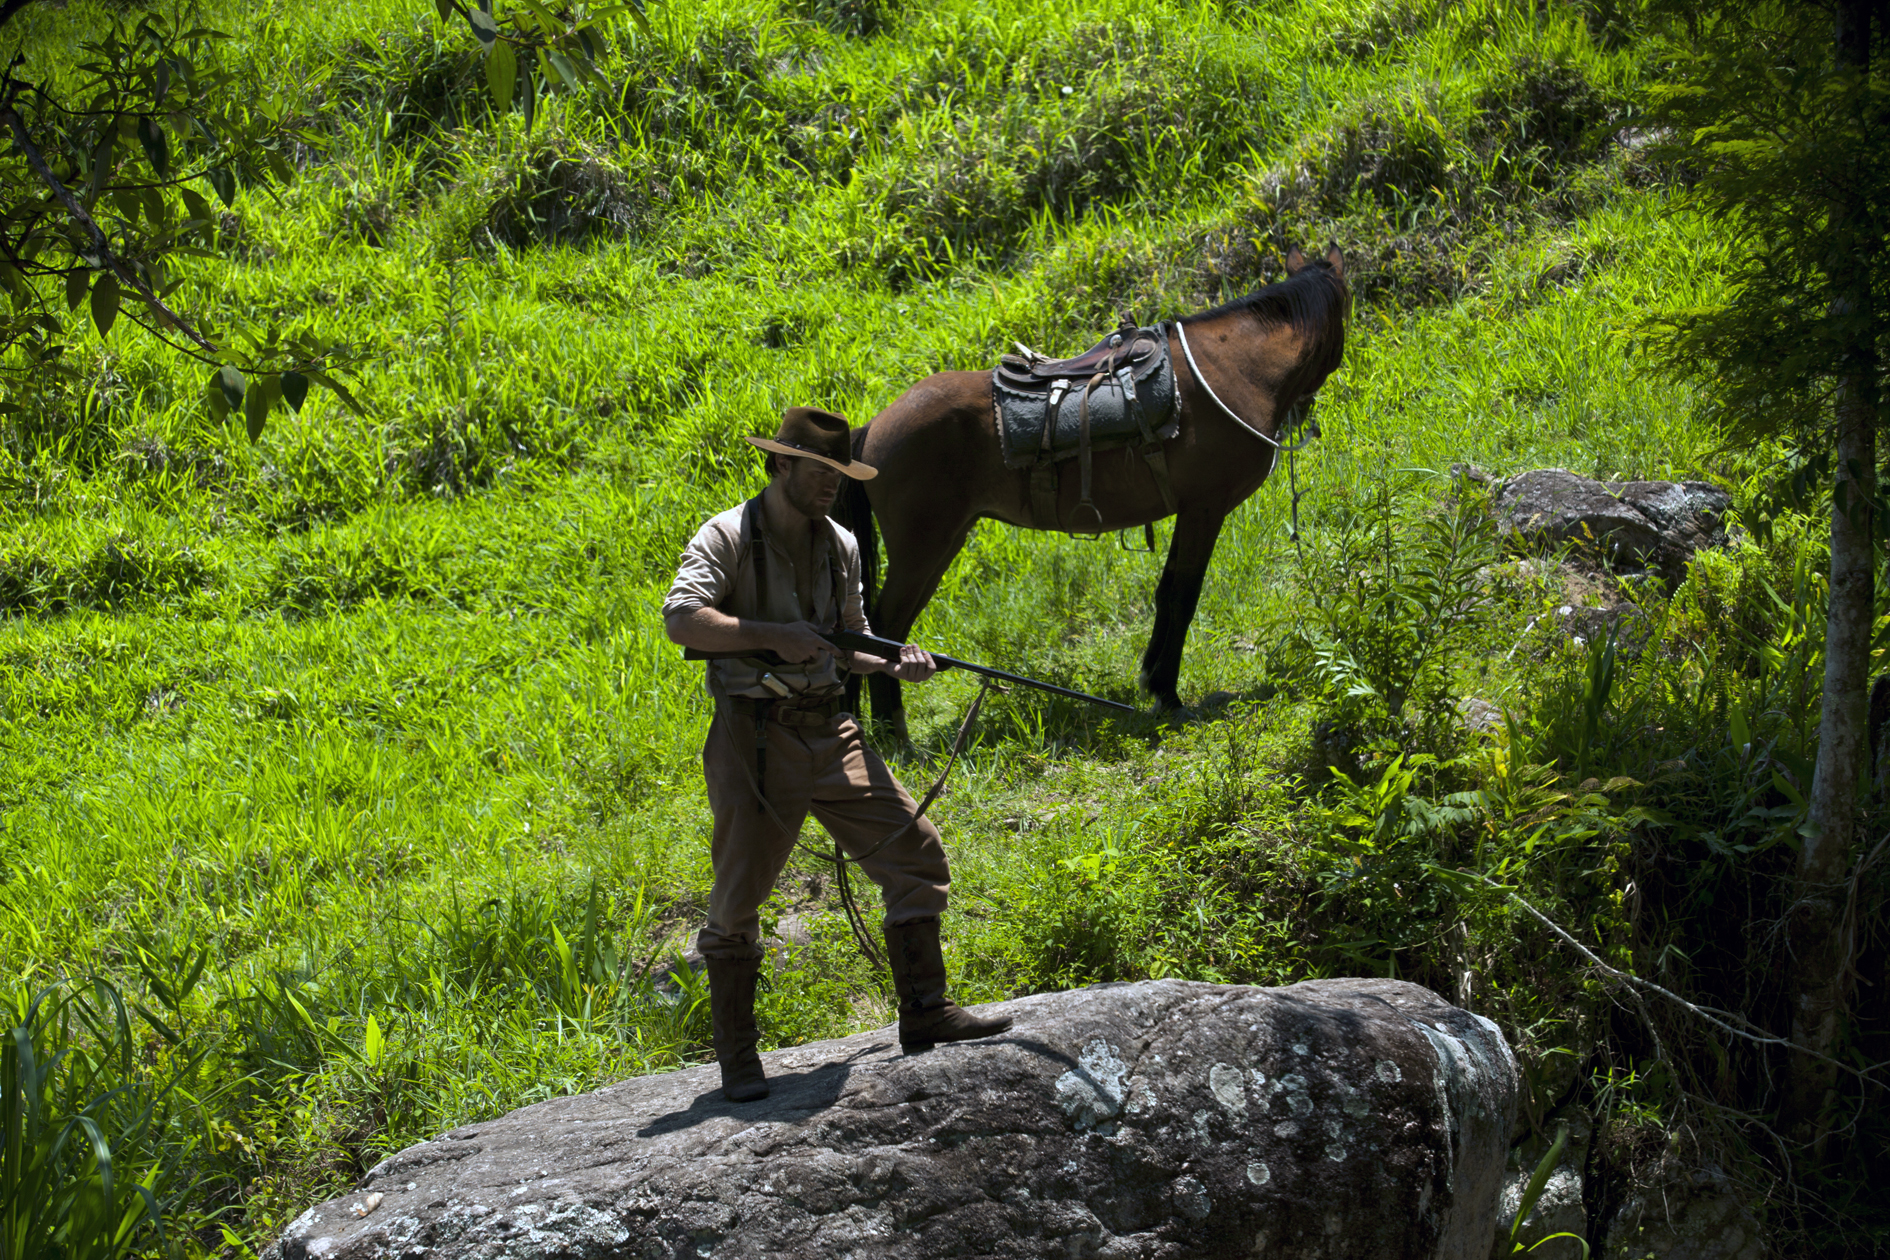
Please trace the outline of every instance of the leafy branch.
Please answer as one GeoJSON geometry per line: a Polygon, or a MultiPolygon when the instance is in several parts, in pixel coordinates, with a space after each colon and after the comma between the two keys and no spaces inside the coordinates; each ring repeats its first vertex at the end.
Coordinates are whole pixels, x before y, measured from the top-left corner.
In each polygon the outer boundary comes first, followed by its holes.
{"type": "MultiPolygon", "coordinates": [[[[82,43],[78,82],[54,87],[23,75],[24,52],[0,74],[0,118],[13,150],[0,158],[0,283],[12,305],[0,315],[0,353],[20,352],[2,368],[15,395],[55,388],[73,375],[65,362],[73,333],[56,302],[63,295],[66,315],[84,305],[100,339],[109,338],[121,313],[166,344],[212,368],[206,403],[219,420],[240,407],[252,442],[260,437],[269,411],[279,403],[299,411],[311,383],[321,384],[357,413],[362,406],[337,378],[362,358],[349,344],[324,340],[311,329],[217,332],[203,316],[189,316],[173,300],[182,280],[171,273],[177,259],[211,257],[219,223],[209,198],[190,185],[200,180],[224,207],[233,207],[239,188],[288,184],[297,174],[284,152],[292,144],[314,147],[316,138],[291,124],[291,89],[217,68],[206,57],[221,33],[152,15],[129,28],[119,19],[102,37],[82,43]]],[[[25,7],[10,3],[0,10],[0,25],[25,7]]]]}
{"type": "Polygon", "coordinates": [[[515,99],[525,115],[527,128],[533,124],[539,83],[555,83],[574,93],[585,84],[603,85],[594,61],[602,50],[602,21],[626,13],[647,33],[649,25],[640,0],[611,5],[582,16],[555,14],[536,0],[520,0],[503,19],[495,13],[491,0],[481,0],[472,8],[461,0],[435,0],[442,22],[457,17],[466,22],[485,52],[485,74],[494,109],[502,113],[513,108],[515,99]]]}

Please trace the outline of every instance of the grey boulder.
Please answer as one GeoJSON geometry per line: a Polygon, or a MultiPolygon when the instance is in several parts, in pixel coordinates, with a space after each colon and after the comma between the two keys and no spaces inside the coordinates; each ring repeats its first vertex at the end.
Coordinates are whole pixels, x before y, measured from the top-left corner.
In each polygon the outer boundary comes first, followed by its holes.
{"type": "Polygon", "coordinates": [[[449,1132],[382,1161],[358,1193],[309,1209],[265,1255],[265,1260],[580,1260],[596,1257],[1241,1257],[1482,1259],[1491,1246],[1516,1100],[1517,1064],[1496,1026],[1411,983],[1337,979],[1271,989],[1166,981],[1105,985],[981,1007],[1015,1017],[1016,1027],[1000,1038],[902,1055],[890,1029],[764,1055],[774,1092],[762,1103],[723,1103],[713,1066],[631,1080],[449,1132]]]}
{"type": "Polygon", "coordinates": [[[1491,500],[1499,531],[1529,546],[1569,546],[1577,556],[1598,560],[1615,569],[1649,569],[1676,583],[1696,550],[1726,543],[1725,517],[1732,502],[1727,492],[1708,483],[1653,481],[1600,482],[1563,469],[1544,469],[1523,473],[1502,483],[1491,500]]]}

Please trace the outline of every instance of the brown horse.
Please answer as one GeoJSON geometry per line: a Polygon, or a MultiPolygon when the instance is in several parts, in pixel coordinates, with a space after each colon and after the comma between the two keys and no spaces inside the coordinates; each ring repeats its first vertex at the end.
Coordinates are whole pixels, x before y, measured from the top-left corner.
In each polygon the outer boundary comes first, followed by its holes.
{"type": "MultiPolygon", "coordinates": [[[[1142,661],[1141,684],[1162,712],[1181,708],[1176,690],[1184,641],[1225,516],[1264,483],[1278,458],[1277,436],[1291,411],[1314,394],[1341,361],[1349,300],[1341,253],[1334,245],[1323,260],[1309,262],[1296,246],[1287,255],[1287,279],[1182,320],[1192,366],[1172,323],[1168,335],[1180,400],[1179,429],[1164,451],[1178,518],[1157,592],[1153,631],[1142,661]]],[[[859,537],[866,568],[869,618],[876,633],[903,641],[978,520],[986,517],[1024,528],[1034,527],[1028,471],[1006,468],[994,420],[991,373],[958,371],[936,374],[916,384],[854,434],[854,455],[880,470],[875,480],[851,483],[833,513],[859,537]],[[883,585],[873,591],[877,556],[874,517],[883,536],[887,567],[883,585]]],[[[1154,475],[1135,449],[1120,447],[1093,455],[1094,515],[1085,510],[1078,526],[1086,533],[1137,527],[1170,514],[1154,475]]],[[[873,711],[905,738],[903,706],[896,679],[873,675],[873,711]]],[[[1071,466],[1059,486],[1058,521],[1077,524],[1078,476],[1071,466]]]]}

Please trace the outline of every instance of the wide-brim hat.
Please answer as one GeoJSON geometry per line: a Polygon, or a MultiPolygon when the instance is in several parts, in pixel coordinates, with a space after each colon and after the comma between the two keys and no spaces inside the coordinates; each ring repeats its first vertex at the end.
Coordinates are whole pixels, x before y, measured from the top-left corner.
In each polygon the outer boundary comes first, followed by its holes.
{"type": "Polygon", "coordinates": [[[784,412],[779,430],[773,439],[745,436],[744,440],[761,449],[794,457],[814,459],[856,480],[869,480],[877,475],[877,469],[851,458],[851,436],[848,421],[842,416],[811,407],[791,407],[784,412]]]}

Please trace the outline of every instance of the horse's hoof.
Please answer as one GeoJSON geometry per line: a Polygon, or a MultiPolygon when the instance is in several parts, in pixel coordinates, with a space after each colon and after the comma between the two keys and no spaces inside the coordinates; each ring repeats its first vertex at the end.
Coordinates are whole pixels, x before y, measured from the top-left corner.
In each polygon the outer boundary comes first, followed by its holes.
{"type": "Polygon", "coordinates": [[[1203,699],[1200,704],[1203,709],[1214,709],[1221,708],[1239,698],[1237,693],[1225,690],[1217,690],[1203,699]]]}

